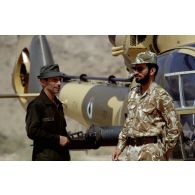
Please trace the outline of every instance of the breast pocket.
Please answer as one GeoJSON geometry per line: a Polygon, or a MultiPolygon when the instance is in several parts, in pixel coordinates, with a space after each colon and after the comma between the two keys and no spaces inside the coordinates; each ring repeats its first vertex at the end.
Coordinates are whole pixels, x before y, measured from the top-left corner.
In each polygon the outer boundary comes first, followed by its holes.
{"type": "Polygon", "coordinates": [[[150,103],[151,104],[144,104],[142,109],[144,113],[149,115],[154,114],[155,114],[156,109],[155,106],[156,105],[154,105],[150,103]]]}
{"type": "Polygon", "coordinates": [[[43,117],[42,120],[42,127],[47,131],[52,132],[53,128],[54,130],[55,124],[55,120],[54,116],[46,116],[48,117],[43,117]]]}
{"type": "Polygon", "coordinates": [[[134,118],[135,117],[135,113],[136,105],[134,101],[130,101],[128,104],[128,108],[129,116],[130,118],[134,118]]]}
{"type": "Polygon", "coordinates": [[[42,120],[42,122],[50,122],[54,121],[54,117],[44,117],[42,120]]]}

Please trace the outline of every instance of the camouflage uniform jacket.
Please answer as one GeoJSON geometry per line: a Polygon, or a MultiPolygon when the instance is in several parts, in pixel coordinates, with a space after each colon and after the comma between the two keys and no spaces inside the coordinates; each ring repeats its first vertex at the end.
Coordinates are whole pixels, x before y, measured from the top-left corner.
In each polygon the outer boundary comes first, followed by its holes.
{"type": "Polygon", "coordinates": [[[129,137],[136,138],[134,137],[155,136],[162,136],[163,143],[162,146],[163,153],[170,149],[173,149],[176,144],[181,131],[181,125],[178,119],[174,106],[172,99],[168,93],[161,87],[154,82],[153,82],[145,93],[141,95],[139,86],[132,88],[129,94],[128,101],[128,116],[125,121],[124,126],[119,136],[119,141],[117,147],[123,151],[126,145],[127,138],[129,137]]]}

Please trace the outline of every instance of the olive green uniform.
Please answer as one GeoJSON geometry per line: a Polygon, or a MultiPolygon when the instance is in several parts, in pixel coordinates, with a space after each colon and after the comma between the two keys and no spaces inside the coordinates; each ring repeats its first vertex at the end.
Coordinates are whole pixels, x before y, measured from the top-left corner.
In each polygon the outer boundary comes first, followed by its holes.
{"type": "Polygon", "coordinates": [[[28,137],[34,141],[33,146],[34,146],[33,151],[32,160],[70,160],[69,150],[68,150],[67,146],[62,147],[59,143],[59,135],[67,136],[66,126],[66,122],[64,117],[63,108],[61,103],[56,97],[55,100],[57,106],[52,102],[42,90],[41,94],[30,103],[27,108],[26,121],[26,129],[28,137]]]}
{"type": "Polygon", "coordinates": [[[181,131],[181,125],[177,116],[172,99],[168,93],[162,88],[154,82],[153,82],[145,93],[143,94],[140,93],[140,86],[136,86],[130,91],[128,99],[128,117],[127,117],[123,128],[119,136],[119,141],[117,147],[123,151],[127,144],[128,137],[129,137],[136,142],[134,144],[130,144],[127,150],[126,157],[127,160],[165,160],[164,156],[167,151],[173,149],[176,144],[181,131]],[[142,143],[136,144],[137,140],[142,143]]]}

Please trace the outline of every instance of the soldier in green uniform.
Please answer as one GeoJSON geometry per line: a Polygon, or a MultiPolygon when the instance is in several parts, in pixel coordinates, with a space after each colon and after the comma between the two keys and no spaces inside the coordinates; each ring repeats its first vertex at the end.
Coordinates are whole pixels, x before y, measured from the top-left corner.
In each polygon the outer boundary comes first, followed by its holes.
{"type": "Polygon", "coordinates": [[[132,63],[132,67],[134,71],[136,81],[138,84],[130,90],[128,100],[128,115],[125,122],[124,126],[120,132],[119,137],[118,144],[112,156],[113,161],[119,160],[120,155],[128,143],[128,147],[126,153],[126,160],[147,160],[151,161],[162,160],[168,160],[170,156],[172,150],[175,146],[181,132],[181,124],[174,108],[173,100],[167,92],[161,87],[154,82],[157,71],[158,73],[157,57],[155,53],[148,51],[139,53],[136,58],[134,63],[132,63]]]}
{"type": "Polygon", "coordinates": [[[53,64],[51,65],[47,65],[42,67],[40,71],[38,78],[42,87],[42,91],[41,91],[40,95],[31,102],[29,104],[27,108],[26,121],[26,129],[28,137],[33,140],[33,149],[32,160],[42,161],[44,160],[48,161],[53,160],[53,161],[62,160],[70,160],[70,156],[68,148],[69,139],[68,138],[66,128],[66,122],[64,117],[63,108],[61,102],[57,99],[56,95],[60,90],[61,83],[62,79],[62,75],[57,64],[53,64]]]}

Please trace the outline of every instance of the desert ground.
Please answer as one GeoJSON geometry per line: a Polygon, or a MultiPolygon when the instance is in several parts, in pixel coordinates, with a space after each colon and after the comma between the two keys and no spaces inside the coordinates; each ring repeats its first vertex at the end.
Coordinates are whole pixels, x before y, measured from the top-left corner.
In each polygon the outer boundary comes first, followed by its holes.
{"type": "MultiPolygon", "coordinates": [[[[90,76],[110,76],[108,75],[122,76],[126,73],[122,57],[112,57],[111,50],[112,46],[106,35],[91,35],[83,36],[78,35],[70,36],[49,35],[47,38],[53,54],[54,61],[59,64],[61,71],[68,74],[77,75],[84,73],[90,76]]],[[[27,161],[31,160],[32,148],[32,141],[26,136],[25,125],[25,110],[17,99],[12,99],[0,99],[0,161],[27,161]]],[[[17,58],[16,54],[18,39],[16,35],[0,35],[0,94],[13,94],[14,92],[12,85],[12,74],[17,58]]],[[[77,151],[71,151],[71,158],[75,161],[110,161],[114,147],[102,147],[97,150],[77,151]]],[[[86,127],[71,119],[66,117],[68,126],[68,130],[73,131],[77,130],[77,129],[85,131],[86,127]]]]}

